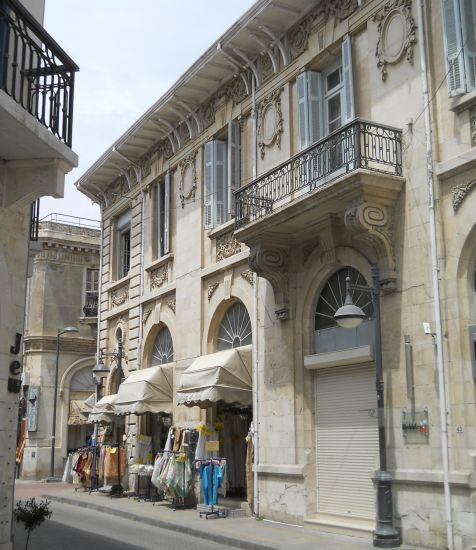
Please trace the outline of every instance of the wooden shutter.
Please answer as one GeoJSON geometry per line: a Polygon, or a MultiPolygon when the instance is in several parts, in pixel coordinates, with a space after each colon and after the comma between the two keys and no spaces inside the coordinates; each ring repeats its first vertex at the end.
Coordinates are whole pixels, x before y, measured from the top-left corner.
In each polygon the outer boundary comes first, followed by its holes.
{"type": "Polygon", "coordinates": [[[309,145],[319,140],[324,136],[323,119],[323,97],[322,76],[320,72],[311,71],[307,71],[307,91],[308,111],[309,145]]]}
{"type": "Polygon", "coordinates": [[[371,477],[378,466],[378,431],[374,368],[366,365],[360,366],[353,365],[320,370],[316,375],[316,421],[317,491],[318,513],[339,515],[348,518],[375,519],[375,493],[371,477]]]}
{"type": "Polygon", "coordinates": [[[459,7],[459,0],[441,0],[442,4],[443,27],[444,41],[446,53],[446,60],[448,75],[449,96],[453,96],[459,95],[466,92],[463,57],[462,54],[462,43],[461,23],[459,7]]]}
{"type": "Polygon", "coordinates": [[[309,122],[308,109],[307,86],[308,77],[307,72],[303,72],[297,76],[297,103],[298,137],[298,144],[299,150],[305,149],[309,144],[309,122]]]}
{"type": "Polygon", "coordinates": [[[169,171],[166,174],[164,182],[164,218],[163,233],[164,231],[163,240],[163,254],[168,254],[170,251],[170,211],[171,213],[170,203],[171,175],[169,171]]]}
{"type": "Polygon", "coordinates": [[[351,37],[346,37],[342,43],[342,60],[343,82],[344,87],[343,92],[344,95],[342,109],[342,124],[345,124],[351,121],[355,118],[354,99],[353,83],[352,64],[351,37]]]}
{"type": "Polygon", "coordinates": [[[239,122],[230,121],[228,125],[228,167],[228,195],[227,199],[228,213],[230,219],[235,213],[235,201],[234,192],[240,187],[241,181],[241,131],[239,122]]]}
{"type": "Polygon", "coordinates": [[[464,63],[466,82],[466,91],[476,88],[476,38],[475,34],[476,16],[476,0],[462,0],[461,5],[461,19],[463,23],[462,28],[463,35],[462,36],[464,47],[464,63]]]}
{"type": "Polygon", "coordinates": [[[220,225],[227,221],[227,205],[228,191],[227,186],[228,182],[227,175],[227,143],[223,141],[214,140],[213,155],[213,161],[215,188],[215,195],[214,199],[215,205],[215,224],[220,225]]]}
{"type": "Polygon", "coordinates": [[[204,222],[205,228],[209,229],[213,227],[214,223],[213,218],[214,177],[213,162],[213,141],[205,143],[204,152],[205,175],[204,182],[204,222]]]}

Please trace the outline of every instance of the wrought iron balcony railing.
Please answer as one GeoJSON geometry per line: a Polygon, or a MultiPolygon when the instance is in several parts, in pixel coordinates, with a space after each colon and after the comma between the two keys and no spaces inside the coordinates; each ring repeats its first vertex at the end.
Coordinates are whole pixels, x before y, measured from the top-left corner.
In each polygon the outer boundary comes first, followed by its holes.
{"type": "Polygon", "coordinates": [[[236,206],[235,228],[239,229],[256,220],[260,219],[285,206],[307,193],[311,193],[317,189],[326,187],[332,182],[343,175],[361,168],[370,171],[402,176],[402,162],[401,129],[384,126],[360,119],[355,120],[314,144],[294,157],[235,192],[236,206]]]}
{"type": "Polygon", "coordinates": [[[36,199],[31,205],[30,220],[30,241],[38,241],[39,227],[39,219],[40,199],[36,199]]]}
{"type": "Polygon", "coordinates": [[[45,126],[59,139],[71,148],[72,142],[74,79],[75,72],[80,69],[25,8],[16,0],[0,0],[0,88],[45,126]]]}
{"type": "Polygon", "coordinates": [[[97,317],[98,313],[98,293],[88,293],[88,294],[85,306],[84,305],[83,310],[85,317],[97,317]]]}

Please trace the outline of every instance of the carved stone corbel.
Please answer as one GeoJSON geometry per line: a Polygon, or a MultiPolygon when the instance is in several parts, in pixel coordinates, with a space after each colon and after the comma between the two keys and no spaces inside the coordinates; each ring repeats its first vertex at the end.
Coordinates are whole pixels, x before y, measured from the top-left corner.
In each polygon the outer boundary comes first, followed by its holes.
{"type": "Polygon", "coordinates": [[[379,260],[382,286],[387,290],[394,290],[396,278],[396,266],[393,221],[391,214],[385,206],[366,202],[357,202],[350,206],[346,211],[344,217],[345,226],[352,235],[367,244],[375,256],[379,260]]]}
{"type": "Polygon", "coordinates": [[[283,248],[258,244],[250,246],[249,264],[250,268],[260,276],[268,280],[273,288],[275,300],[275,309],[276,319],[283,320],[289,319],[290,315],[289,306],[289,277],[287,265],[288,263],[288,251],[283,248]]]}

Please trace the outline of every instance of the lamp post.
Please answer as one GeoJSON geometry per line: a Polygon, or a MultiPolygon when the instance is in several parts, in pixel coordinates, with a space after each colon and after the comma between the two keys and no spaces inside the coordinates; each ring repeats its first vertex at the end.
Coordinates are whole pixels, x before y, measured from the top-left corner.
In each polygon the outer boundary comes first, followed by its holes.
{"type": "MultiPolygon", "coordinates": [[[[378,419],[379,467],[374,478],[377,488],[377,509],[376,528],[374,533],[373,546],[381,548],[395,548],[401,545],[400,537],[393,525],[392,484],[392,476],[387,470],[384,398],[384,387],[382,357],[380,302],[379,270],[377,265],[373,265],[371,270],[372,276],[372,297],[374,320],[375,369],[378,419]]],[[[362,310],[352,302],[350,290],[350,277],[346,278],[346,299],[344,305],[336,311],[334,318],[341,327],[348,328],[354,328],[359,325],[366,316],[362,310]]],[[[353,288],[369,290],[367,287],[358,287],[354,284],[353,288]]]]}
{"type": "MultiPolygon", "coordinates": [[[[98,359],[98,362],[92,371],[95,376],[101,380],[108,375],[109,369],[104,365],[103,360],[104,357],[110,357],[117,361],[117,376],[116,393],[124,377],[122,367],[122,360],[124,356],[122,338],[119,336],[117,343],[117,350],[110,352],[106,352],[101,348],[98,359]]],[[[117,481],[118,479],[117,485],[111,490],[111,494],[120,495],[124,492],[121,483],[121,478],[120,445],[119,424],[117,430],[117,466],[118,472],[117,481]]],[[[98,392],[99,390],[99,384],[98,386],[98,392]]]]}
{"type": "Polygon", "coordinates": [[[54,389],[53,412],[52,425],[51,448],[50,471],[50,476],[49,480],[55,480],[54,472],[55,468],[55,451],[56,429],[57,394],[58,388],[59,357],[60,340],[60,336],[65,333],[75,333],[79,332],[77,328],[73,326],[68,326],[62,329],[58,329],[57,333],[56,346],[55,382],[54,389]]]}

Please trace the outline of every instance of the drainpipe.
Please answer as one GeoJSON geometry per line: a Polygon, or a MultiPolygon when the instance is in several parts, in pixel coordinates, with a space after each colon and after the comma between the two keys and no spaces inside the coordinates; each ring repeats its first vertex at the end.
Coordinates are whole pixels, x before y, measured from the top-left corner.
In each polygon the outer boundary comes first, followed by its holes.
{"type": "MultiPolygon", "coordinates": [[[[100,243],[99,256],[99,279],[98,283],[97,328],[96,353],[96,365],[99,361],[101,356],[101,349],[100,345],[101,337],[101,320],[102,286],[103,256],[103,246],[104,226],[103,211],[101,211],[100,243]]],[[[99,399],[99,392],[102,385],[103,379],[98,378],[96,388],[96,403],[99,399]]],[[[95,443],[97,443],[98,431],[98,424],[96,421],[94,424],[93,438],[95,443]]]]}
{"type": "MultiPolygon", "coordinates": [[[[253,349],[254,354],[253,377],[253,447],[254,451],[253,466],[253,512],[256,517],[259,516],[259,491],[258,476],[259,454],[259,419],[258,408],[259,404],[258,395],[259,374],[258,376],[259,364],[259,315],[258,311],[259,299],[258,287],[259,281],[259,276],[255,272],[253,275],[253,306],[254,336],[253,349]]],[[[257,176],[257,135],[256,112],[255,81],[254,75],[251,75],[252,83],[252,132],[253,136],[252,151],[253,181],[257,176]]]]}
{"type": "Polygon", "coordinates": [[[433,165],[432,134],[427,72],[426,43],[424,8],[424,0],[418,0],[418,33],[421,67],[421,74],[424,104],[427,165],[428,200],[431,256],[433,301],[435,322],[435,337],[440,413],[441,437],[441,445],[443,472],[444,498],[447,536],[447,550],[454,550],[452,513],[451,508],[451,496],[449,480],[449,451],[447,421],[446,390],[444,372],[443,343],[439,281],[439,269],[436,230],[433,165]]]}

